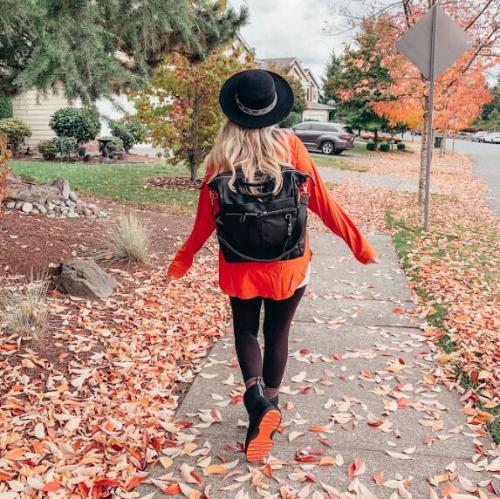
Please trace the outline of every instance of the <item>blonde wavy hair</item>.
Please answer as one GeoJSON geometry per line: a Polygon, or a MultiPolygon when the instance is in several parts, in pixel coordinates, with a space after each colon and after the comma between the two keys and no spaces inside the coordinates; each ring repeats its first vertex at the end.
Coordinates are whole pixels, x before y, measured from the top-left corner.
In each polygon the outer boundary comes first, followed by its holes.
{"type": "Polygon", "coordinates": [[[271,177],[275,178],[274,194],[281,190],[283,181],[281,169],[281,165],[290,164],[291,156],[288,144],[287,132],[274,126],[254,129],[244,128],[227,119],[218,132],[214,145],[205,162],[206,167],[210,173],[210,179],[223,172],[231,172],[232,176],[229,182],[230,188],[234,190],[234,183],[236,179],[236,170],[241,169],[247,182],[264,181],[271,177]]]}

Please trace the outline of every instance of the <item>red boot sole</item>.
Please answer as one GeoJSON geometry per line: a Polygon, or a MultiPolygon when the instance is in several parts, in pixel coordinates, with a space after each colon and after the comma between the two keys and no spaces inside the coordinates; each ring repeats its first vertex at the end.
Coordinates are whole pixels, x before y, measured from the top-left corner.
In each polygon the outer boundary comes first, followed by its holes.
{"type": "Polygon", "coordinates": [[[246,455],[248,462],[255,462],[264,460],[269,454],[272,448],[272,434],[278,429],[281,422],[281,414],[279,410],[274,409],[267,412],[263,417],[258,427],[258,434],[249,443],[246,450],[246,455]]]}

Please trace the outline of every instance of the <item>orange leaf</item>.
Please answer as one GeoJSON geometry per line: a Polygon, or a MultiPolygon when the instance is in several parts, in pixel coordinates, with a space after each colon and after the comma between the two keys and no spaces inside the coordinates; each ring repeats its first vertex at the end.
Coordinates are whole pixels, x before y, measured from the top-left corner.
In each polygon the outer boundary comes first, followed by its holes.
{"type": "Polygon", "coordinates": [[[348,470],[348,475],[351,479],[353,476],[357,476],[363,474],[366,470],[366,466],[364,462],[362,460],[358,459],[354,459],[352,463],[349,465],[348,470]]]}
{"type": "Polygon", "coordinates": [[[146,478],[146,477],[141,476],[137,475],[138,476],[134,476],[127,480],[125,487],[126,490],[131,490],[136,487],[143,482],[146,478]]]}
{"type": "Polygon", "coordinates": [[[449,497],[453,494],[457,494],[459,491],[452,483],[448,483],[442,490],[441,492],[441,496],[444,497],[449,497]]]}
{"type": "Polygon", "coordinates": [[[266,477],[267,476],[268,478],[272,478],[272,469],[270,465],[268,464],[266,464],[263,471],[266,477]]]}
{"type": "Polygon", "coordinates": [[[334,456],[330,456],[328,455],[326,456],[322,456],[319,461],[319,465],[322,466],[326,466],[335,465],[336,463],[336,459],[334,456]]]}
{"type": "Polygon", "coordinates": [[[19,460],[23,458],[25,452],[24,448],[14,448],[9,451],[2,456],[3,459],[10,460],[19,460]]]}
{"type": "Polygon", "coordinates": [[[327,430],[324,426],[316,425],[318,426],[313,426],[309,428],[310,433],[311,432],[315,432],[320,433],[327,431],[327,430]]]}
{"type": "Polygon", "coordinates": [[[173,483],[164,489],[164,494],[166,495],[173,496],[182,494],[181,489],[178,483],[173,483]]]}
{"type": "Polygon", "coordinates": [[[227,471],[225,467],[222,465],[215,464],[207,466],[203,469],[204,473],[209,474],[207,475],[214,474],[225,474],[227,471]]]}
{"type": "Polygon", "coordinates": [[[49,482],[44,485],[43,490],[43,491],[48,492],[56,491],[57,490],[61,488],[61,486],[60,482],[56,481],[52,481],[54,482],[49,482]]]}
{"type": "Polygon", "coordinates": [[[12,478],[12,476],[2,471],[0,471],[0,482],[5,481],[10,481],[12,478]]]}

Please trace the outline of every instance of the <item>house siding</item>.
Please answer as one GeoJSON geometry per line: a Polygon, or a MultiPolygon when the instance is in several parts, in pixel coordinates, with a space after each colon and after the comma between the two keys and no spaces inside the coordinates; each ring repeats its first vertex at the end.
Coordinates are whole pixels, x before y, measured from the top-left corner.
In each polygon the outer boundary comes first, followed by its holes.
{"type": "Polygon", "coordinates": [[[53,113],[62,107],[70,105],[77,107],[81,105],[77,102],[70,104],[62,94],[51,94],[44,96],[35,90],[31,90],[23,94],[12,99],[14,117],[24,120],[32,128],[32,136],[26,141],[26,145],[33,148],[41,141],[52,138],[56,135],[49,126],[50,119],[53,113]]]}

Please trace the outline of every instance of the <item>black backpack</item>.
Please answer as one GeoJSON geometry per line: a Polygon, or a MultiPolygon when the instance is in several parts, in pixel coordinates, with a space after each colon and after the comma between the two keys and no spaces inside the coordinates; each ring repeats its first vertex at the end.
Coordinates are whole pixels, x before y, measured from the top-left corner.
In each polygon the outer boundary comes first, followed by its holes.
{"type": "Polygon", "coordinates": [[[282,188],[277,194],[272,193],[276,180],[272,178],[251,183],[246,182],[242,170],[237,170],[234,191],[227,185],[232,176],[230,172],[220,173],[207,184],[218,196],[221,211],[214,216],[218,238],[224,258],[228,262],[267,262],[297,258],[304,255],[308,203],[309,195],[299,187],[306,182],[310,176],[289,166],[282,166],[283,182],[282,188]]]}

